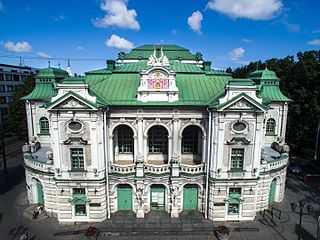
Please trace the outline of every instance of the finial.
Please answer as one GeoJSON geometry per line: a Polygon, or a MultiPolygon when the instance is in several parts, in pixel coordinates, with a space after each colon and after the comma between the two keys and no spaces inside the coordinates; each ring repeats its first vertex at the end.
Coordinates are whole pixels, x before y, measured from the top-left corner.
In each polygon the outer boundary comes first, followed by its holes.
{"type": "Polygon", "coordinates": [[[59,69],[61,69],[61,65],[59,61],[58,65],[59,69]]]}
{"type": "Polygon", "coordinates": [[[70,76],[71,78],[72,74],[70,63],[70,59],[68,59],[67,68],[67,70],[65,71],[67,71],[69,76],[70,76]]]}
{"type": "Polygon", "coordinates": [[[51,67],[51,63],[49,59],[48,62],[48,67],[51,67]]]}
{"type": "Polygon", "coordinates": [[[265,70],[268,70],[268,66],[267,68],[268,62],[266,62],[266,65],[265,70]]]}

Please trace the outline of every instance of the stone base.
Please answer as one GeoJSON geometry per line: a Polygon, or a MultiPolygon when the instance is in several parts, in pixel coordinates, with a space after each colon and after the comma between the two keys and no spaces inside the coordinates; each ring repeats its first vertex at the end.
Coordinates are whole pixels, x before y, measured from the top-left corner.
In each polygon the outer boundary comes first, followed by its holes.
{"type": "Polygon", "coordinates": [[[142,209],[138,209],[136,215],[137,218],[144,218],[144,210],[142,209]]]}
{"type": "Polygon", "coordinates": [[[178,218],[179,216],[179,214],[178,209],[172,209],[171,212],[171,218],[178,218]]]}

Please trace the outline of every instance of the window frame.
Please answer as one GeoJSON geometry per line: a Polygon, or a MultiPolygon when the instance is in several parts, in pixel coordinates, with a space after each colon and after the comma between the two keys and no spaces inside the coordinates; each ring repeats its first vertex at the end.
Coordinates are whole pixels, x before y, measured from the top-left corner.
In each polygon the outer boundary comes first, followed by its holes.
{"type": "Polygon", "coordinates": [[[184,130],[182,134],[182,143],[181,148],[182,154],[198,154],[199,150],[198,148],[199,140],[199,131],[198,127],[195,127],[191,126],[193,127],[188,127],[185,129],[184,130]]]}
{"type": "Polygon", "coordinates": [[[272,136],[276,135],[276,120],[274,118],[270,117],[270,119],[269,117],[266,123],[266,135],[268,136],[272,136]]]}
{"type": "Polygon", "coordinates": [[[245,154],[245,149],[243,148],[232,148],[230,154],[230,170],[233,171],[243,171],[244,164],[245,158],[244,160],[245,154]],[[238,152],[240,152],[241,150],[242,154],[238,152]],[[237,153],[234,153],[235,152],[237,153]]]}
{"type": "Polygon", "coordinates": [[[128,126],[122,127],[124,126],[119,126],[117,130],[118,138],[118,150],[119,154],[132,154],[134,150],[134,144],[133,133],[132,129],[128,126]]]}
{"type": "Polygon", "coordinates": [[[85,153],[84,148],[70,148],[70,154],[71,170],[74,171],[84,171],[85,169],[85,153]],[[73,151],[78,151],[75,153],[73,153],[73,151]],[[81,152],[83,153],[80,153],[81,152]]]}
{"type": "Polygon", "coordinates": [[[167,155],[168,153],[168,134],[167,129],[163,128],[165,127],[154,128],[158,126],[154,126],[150,128],[148,132],[148,153],[151,154],[162,154],[167,155]],[[159,134],[160,132],[161,130],[161,134],[159,134]]]}
{"type": "Polygon", "coordinates": [[[49,121],[47,117],[44,116],[40,118],[39,121],[40,134],[43,134],[48,135],[50,132],[50,126],[49,121]]]}

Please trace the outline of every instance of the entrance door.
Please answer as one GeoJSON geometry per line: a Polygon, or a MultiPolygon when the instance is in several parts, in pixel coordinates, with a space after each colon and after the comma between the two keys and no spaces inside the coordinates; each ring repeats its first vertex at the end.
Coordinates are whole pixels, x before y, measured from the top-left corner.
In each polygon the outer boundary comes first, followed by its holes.
{"type": "Polygon", "coordinates": [[[120,185],[117,187],[118,203],[118,209],[119,211],[123,210],[127,211],[132,210],[132,189],[130,185],[120,185]]]}
{"type": "Polygon", "coordinates": [[[36,185],[37,187],[37,203],[43,205],[44,205],[44,198],[43,187],[40,181],[37,181],[36,185]]]}
{"type": "Polygon", "coordinates": [[[150,203],[151,207],[150,205],[151,210],[157,210],[161,211],[165,210],[165,188],[161,185],[155,185],[151,187],[150,196],[151,200],[150,203]]]}
{"type": "Polygon", "coordinates": [[[270,186],[269,197],[269,205],[272,205],[275,201],[276,185],[276,179],[273,179],[270,186]]]}
{"type": "Polygon", "coordinates": [[[197,210],[198,198],[198,190],[197,186],[192,185],[188,185],[184,187],[183,194],[183,209],[186,210],[197,210]]]}

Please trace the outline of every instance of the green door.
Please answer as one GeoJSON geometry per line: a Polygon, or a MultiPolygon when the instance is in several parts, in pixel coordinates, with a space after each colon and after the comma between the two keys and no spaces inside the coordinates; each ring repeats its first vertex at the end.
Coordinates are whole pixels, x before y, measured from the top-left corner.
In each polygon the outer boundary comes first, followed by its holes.
{"type": "Polygon", "coordinates": [[[183,192],[183,209],[186,210],[197,210],[198,198],[198,188],[195,186],[185,186],[183,192]]]}
{"type": "Polygon", "coordinates": [[[130,185],[120,185],[117,187],[118,203],[118,209],[119,211],[123,210],[127,211],[132,210],[132,189],[130,185]]]}
{"type": "Polygon", "coordinates": [[[40,181],[37,181],[37,186],[36,184],[37,188],[37,203],[43,205],[44,205],[44,198],[43,187],[40,181]]]}
{"type": "Polygon", "coordinates": [[[157,210],[161,211],[165,210],[165,191],[164,187],[160,185],[161,186],[156,185],[151,187],[150,196],[150,206],[151,210],[157,210]]]}
{"type": "Polygon", "coordinates": [[[275,200],[276,186],[276,179],[273,179],[270,186],[269,197],[269,205],[272,205],[273,204],[275,200]]]}

